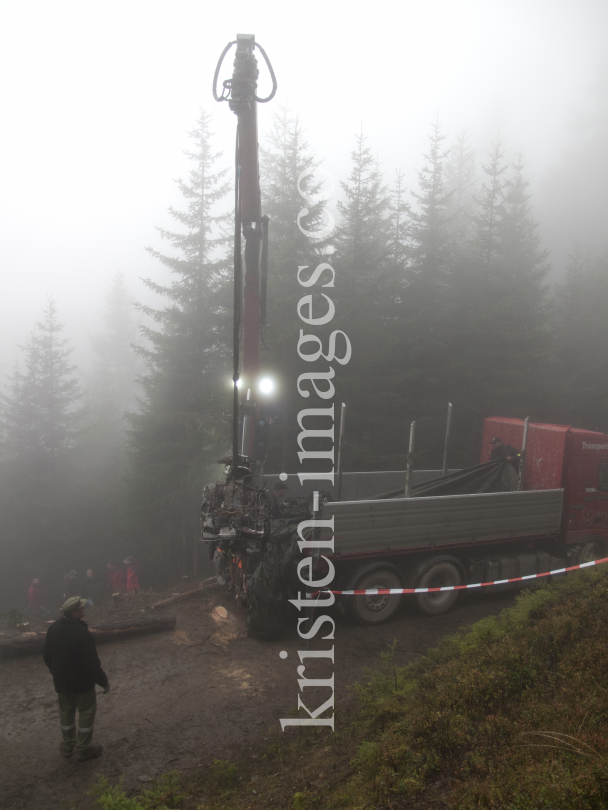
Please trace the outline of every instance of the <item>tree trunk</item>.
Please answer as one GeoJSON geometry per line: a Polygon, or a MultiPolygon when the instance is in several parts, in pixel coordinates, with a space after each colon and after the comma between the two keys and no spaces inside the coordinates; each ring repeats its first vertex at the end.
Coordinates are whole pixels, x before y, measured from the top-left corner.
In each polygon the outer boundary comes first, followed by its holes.
{"type": "Polygon", "coordinates": [[[203,588],[199,587],[197,589],[186,592],[179,594],[173,596],[155,603],[151,605],[151,609],[155,610],[159,609],[201,593],[202,589],[203,588]]]}
{"type": "MultiPolygon", "coordinates": [[[[100,623],[89,628],[97,643],[103,643],[117,639],[122,639],[143,634],[173,629],[176,622],[175,616],[165,615],[155,615],[151,616],[139,616],[128,619],[100,623]]],[[[20,634],[16,632],[6,631],[0,633],[0,657],[12,656],[30,653],[38,653],[42,652],[47,632],[33,632],[20,634]]]]}

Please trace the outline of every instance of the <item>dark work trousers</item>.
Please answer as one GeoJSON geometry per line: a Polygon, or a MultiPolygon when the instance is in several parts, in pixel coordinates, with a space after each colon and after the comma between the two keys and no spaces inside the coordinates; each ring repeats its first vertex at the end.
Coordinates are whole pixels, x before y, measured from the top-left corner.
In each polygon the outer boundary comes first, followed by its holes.
{"type": "Polygon", "coordinates": [[[91,746],[96,708],[96,692],[94,688],[86,692],[65,694],[58,693],[63,749],[68,750],[74,750],[76,754],[83,752],[91,746]],[[78,710],[78,729],[76,725],[76,710],[78,710]]]}

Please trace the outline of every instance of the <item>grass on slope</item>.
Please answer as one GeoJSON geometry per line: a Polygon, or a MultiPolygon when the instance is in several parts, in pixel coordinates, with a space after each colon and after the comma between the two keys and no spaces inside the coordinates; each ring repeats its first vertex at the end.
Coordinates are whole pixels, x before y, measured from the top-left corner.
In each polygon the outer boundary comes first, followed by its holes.
{"type": "Polygon", "coordinates": [[[409,810],[495,808],[502,810],[604,810],[608,805],[608,565],[571,574],[562,580],[522,594],[512,608],[445,639],[439,647],[406,668],[396,668],[392,652],[383,655],[381,668],[357,689],[358,700],[351,717],[343,718],[335,735],[324,729],[308,729],[288,739],[277,734],[273,742],[252,756],[242,755],[235,762],[217,762],[189,786],[183,808],[292,808],[299,810],[350,808],[384,808],[409,810]]]}

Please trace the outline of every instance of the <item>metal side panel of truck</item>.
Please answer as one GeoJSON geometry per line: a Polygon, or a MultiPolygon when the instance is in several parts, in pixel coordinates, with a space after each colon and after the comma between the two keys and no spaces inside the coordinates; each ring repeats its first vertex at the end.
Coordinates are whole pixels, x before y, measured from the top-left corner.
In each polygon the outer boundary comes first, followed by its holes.
{"type": "MultiPolygon", "coordinates": [[[[537,491],[524,491],[368,501],[331,502],[323,504],[321,517],[324,521],[334,517],[334,559],[369,554],[391,554],[478,542],[506,540],[527,537],[555,537],[559,533],[562,516],[564,489],[537,491]]],[[[324,527],[322,537],[331,538],[331,530],[324,527]]]]}

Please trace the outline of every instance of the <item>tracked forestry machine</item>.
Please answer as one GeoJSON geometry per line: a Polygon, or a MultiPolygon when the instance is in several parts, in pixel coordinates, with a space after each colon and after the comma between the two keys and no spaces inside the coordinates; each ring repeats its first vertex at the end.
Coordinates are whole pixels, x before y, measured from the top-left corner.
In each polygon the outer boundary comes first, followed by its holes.
{"type": "Polygon", "coordinates": [[[238,34],[236,40],[228,44],[220,56],[213,81],[213,93],[216,101],[226,101],[237,117],[235,160],[234,300],[233,331],[233,374],[232,455],[217,461],[225,465],[223,481],[209,485],[204,489],[201,517],[202,539],[208,543],[211,557],[218,551],[229,564],[232,584],[242,602],[246,602],[248,561],[252,554],[263,551],[269,532],[271,511],[267,493],[256,484],[260,479],[267,425],[260,417],[259,405],[256,399],[260,375],[261,328],[265,317],[268,255],[268,217],[262,215],[258,153],[257,105],[271,100],[275,96],[277,84],[272,67],[265,52],[252,35],[238,34]],[[270,72],[272,90],[265,99],[257,95],[258,66],[255,50],[260,52],[270,72]],[[236,46],[232,77],[223,81],[221,95],[217,89],[219,73],[224,59],[233,46],[236,46]]]}

